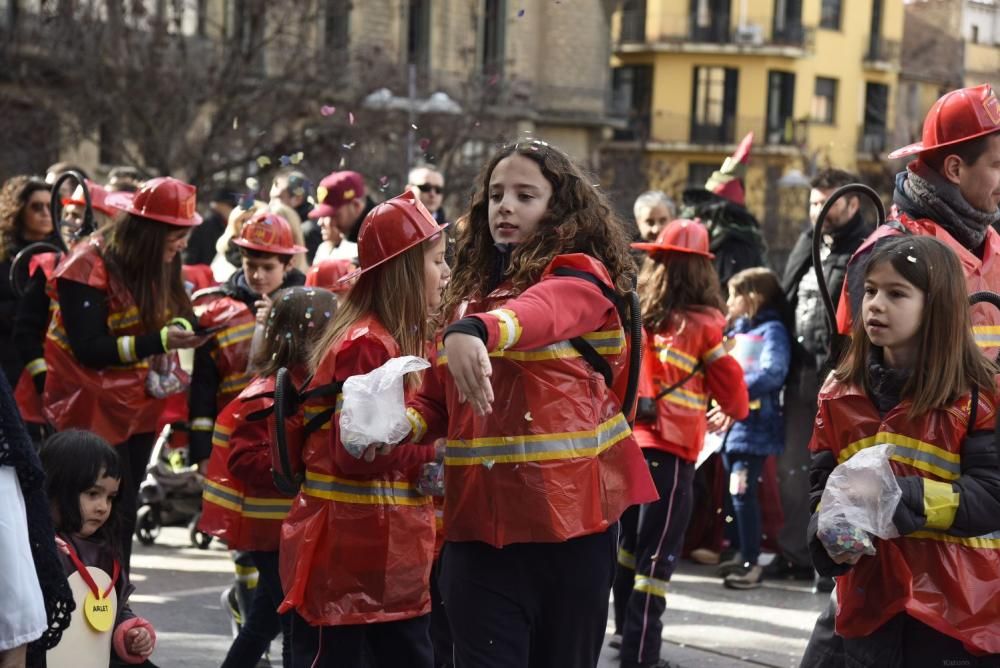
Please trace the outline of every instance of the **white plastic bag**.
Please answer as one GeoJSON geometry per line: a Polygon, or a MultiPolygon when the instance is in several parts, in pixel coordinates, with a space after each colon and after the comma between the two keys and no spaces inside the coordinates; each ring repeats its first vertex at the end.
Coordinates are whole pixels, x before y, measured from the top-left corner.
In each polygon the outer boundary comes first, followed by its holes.
{"type": "Polygon", "coordinates": [[[832,557],[847,555],[876,554],[869,534],[885,539],[895,538],[899,535],[892,520],[895,509],[901,498],[901,490],[889,465],[889,459],[894,449],[892,444],[880,444],[860,451],[848,460],[834,468],[828,479],[822,496],[818,524],[818,536],[832,557]]]}
{"type": "Polygon", "coordinates": [[[340,420],[340,439],[346,450],[354,457],[360,458],[370,444],[396,444],[409,433],[411,427],[406,415],[404,399],[404,377],[406,373],[429,368],[429,362],[419,357],[404,356],[391,359],[380,367],[364,375],[352,376],[345,381],[342,389],[343,399],[340,420]]]}

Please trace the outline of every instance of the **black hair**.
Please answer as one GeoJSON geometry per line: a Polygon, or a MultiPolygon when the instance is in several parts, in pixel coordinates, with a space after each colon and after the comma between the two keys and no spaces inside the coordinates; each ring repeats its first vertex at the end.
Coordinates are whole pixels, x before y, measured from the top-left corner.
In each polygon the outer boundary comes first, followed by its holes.
{"type": "Polygon", "coordinates": [[[965,165],[973,166],[986,151],[989,145],[989,139],[994,133],[981,136],[937,149],[932,149],[921,153],[919,157],[922,162],[940,173],[943,168],[944,160],[950,155],[957,155],[965,165]]]}
{"type": "MultiPolygon", "coordinates": [[[[121,480],[122,470],[118,453],[106,440],[89,431],[71,429],[57,433],[46,440],[38,452],[46,477],[46,493],[55,515],[53,520],[57,530],[66,533],[75,533],[81,531],[80,494],[93,487],[102,475],[121,480]]],[[[120,504],[116,501],[111,504],[108,519],[94,535],[110,547],[116,555],[121,553],[120,528],[123,520],[120,504]]]]}
{"type": "Polygon", "coordinates": [[[814,176],[810,182],[810,187],[814,189],[825,190],[834,190],[843,186],[861,182],[861,178],[850,172],[844,170],[832,168],[828,168],[822,170],[814,176]]]}

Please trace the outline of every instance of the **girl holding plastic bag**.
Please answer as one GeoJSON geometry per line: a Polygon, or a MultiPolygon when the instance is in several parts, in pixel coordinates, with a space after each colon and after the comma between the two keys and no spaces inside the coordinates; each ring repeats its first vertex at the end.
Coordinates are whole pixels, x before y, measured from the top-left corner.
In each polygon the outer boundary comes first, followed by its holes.
{"type": "MultiPolygon", "coordinates": [[[[942,243],[931,237],[903,236],[877,246],[866,268],[862,316],[856,320],[850,350],[822,387],[812,443],[810,543],[814,564],[821,575],[838,576],[836,632],[843,637],[849,666],[979,665],[977,656],[1000,654],[1000,471],[994,431],[997,401],[994,365],[980,353],[973,338],[968,313],[966,287],[958,257],[942,243]],[[837,484],[851,492],[836,502],[823,489],[846,467],[837,467],[868,447],[893,445],[882,483],[837,484]],[[848,525],[828,522],[825,513],[843,513],[844,497],[874,511],[886,495],[900,492],[901,497],[882,535],[902,534],[892,539],[877,539],[848,525]],[[875,554],[864,554],[868,542],[875,554]]],[[[868,468],[865,480],[880,479],[868,468]]]]}
{"type": "MultiPolygon", "coordinates": [[[[368,373],[401,356],[423,356],[432,333],[432,322],[450,272],[444,260],[445,237],[432,216],[411,192],[377,205],[363,221],[358,240],[360,269],[343,280],[356,280],[313,353],[315,371],[303,410],[308,434],[304,449],[305,481],[281,530],[280,573],[286,596],[280,611],[294,610],[292,660],[294,667],[361,666],[369,656],[377,666],[432,667],[433,659],[428,629],[430,607],[429,580],[435,535],[433,500],[416,489],[421,464],[434,458],[434,447],[404,445],[383,456],[359,458],[347,451],[341,437],[341,388],[346,380],[368,373]]],[[[419,382],[419,376],[411,374],[405,382],[411,392],[419,382]]]]}
{"type": "Polygon", "coordinates": [[[627,343],[617,305],[631,284],[635,269],[622,227],[598,190],[561,151],[536,140],[504,146],[485,167],[456,251],[456,270],[442,311],[452,323],[440,337],[433,372],[428,372],[410,410],[414,441],[430,443],[446,435],[444,545],[440,587],[454,636],[456,666],[595,666],[603,643],[615,562],[618,519],[627,507],[657,498],[648,470],[622,411],[619,381],[626,378],[627,343]],[[593,350],[585,362],[581,340],[593,350]]]}

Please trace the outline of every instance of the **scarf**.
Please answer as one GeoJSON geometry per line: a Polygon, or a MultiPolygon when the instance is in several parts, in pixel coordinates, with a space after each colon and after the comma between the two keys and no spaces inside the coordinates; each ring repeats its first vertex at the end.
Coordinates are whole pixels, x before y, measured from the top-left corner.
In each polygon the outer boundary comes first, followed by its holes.
{"type": "Polygon", "coordinates": [[[921,161],[917,160],[909,164],[907,170],[897,174],[893,200],[898,207],[913,217],[931,219],[951,234],[961,245],[970,250],[977,249],[983,242],[989,227],[1000,222],[1000,211],[984,212],[972,207],[965,199],[956,185],[948,181],[921,161]]]}

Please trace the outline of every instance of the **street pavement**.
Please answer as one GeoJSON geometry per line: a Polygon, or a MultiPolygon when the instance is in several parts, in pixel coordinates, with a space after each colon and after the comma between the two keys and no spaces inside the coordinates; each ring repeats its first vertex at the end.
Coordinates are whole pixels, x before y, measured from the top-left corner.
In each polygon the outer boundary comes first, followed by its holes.
{"type": "MultiPolygon", "coordinates": [[[[682,668],[797,667],[816,617],[827,601],[827,596],[811,594],[809,582],[769,582],[755,591],[726,590],[708,567],[684,563],[672,579],[664,621],[662,656],[682,668]]],[[[220,665],[231,642],[229,619],[220,607],[220,594],[232,581],[232,565],[227,552],[216,540],[206,551],[191,547],[185,529],[165,528],[154,546],[135,545],[132,579],[137,589],[131,600],[134,611],[152,622],[157,632],[157,648],[152,658],[159,667],[215,668],[220,665]]],[[[616,652],[605,646],[599,667],[617,667],[616,652]]],[[[273,666],[280,666],[280,643],[272,643],[273,666]]],[[[609,617],[608,638],[614,628],[609,617]]]]}

